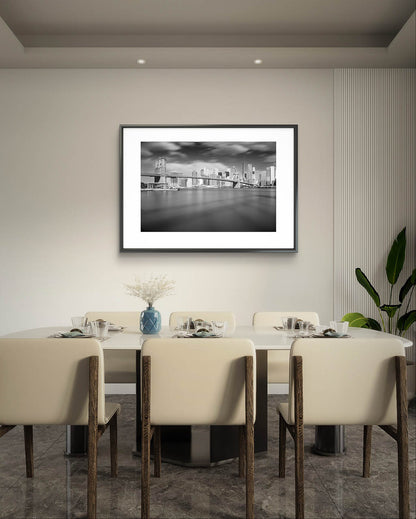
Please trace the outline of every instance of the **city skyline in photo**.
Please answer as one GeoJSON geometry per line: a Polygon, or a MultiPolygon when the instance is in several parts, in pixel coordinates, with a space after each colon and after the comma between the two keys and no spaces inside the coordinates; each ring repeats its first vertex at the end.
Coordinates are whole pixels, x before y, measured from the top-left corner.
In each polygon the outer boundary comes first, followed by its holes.
{"type": "Polygon", "coordinates": [[[166,172],[170,173],[174,172],[180,175],[189,175],[194,171],[218,171],[222,172],[234,170],[242,173],[243,164],[252,166],[258,171],[264,171],[271,166],[276,167],[276,145],[275,141],[265,142],[261,141],[245,142],[213,142],[209,141],[193,142],[145,142],[141,141],[141,169],[142,175],[151,175],[155,173],[155,165],[159,158],[164,158],[166,162],[166,172]]]}

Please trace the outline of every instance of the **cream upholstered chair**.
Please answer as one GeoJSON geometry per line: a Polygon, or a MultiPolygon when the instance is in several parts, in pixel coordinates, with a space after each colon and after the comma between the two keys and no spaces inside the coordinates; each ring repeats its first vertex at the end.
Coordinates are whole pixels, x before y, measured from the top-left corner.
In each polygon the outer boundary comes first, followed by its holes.
{"type": "Polygon", "coordinates": [[[200,311],[192,310],[190,311],[183,311],[171,312],[169,320],[169,325],[171,329],[174,329],[178,322],[178,318],[182,318],[191,317],[193,320],[198,319],[202,319],[208,321],[221,321],[227,323],[227,334],[233,334],[235,330],[236,326],[236,321],[234,313],[229,311],[200,311]]]}
{"type": "MultiPolygon", "coordinates": [[[[136,383],[136,359],[134,350],[104,350],[105,368],[105,383],[136,383]]],[[[93,321],[99,319],[103,319],[119,326],[124,326],[134,331],[139,331],[139,323],[140,313],[132,311],[93,311],[85,314],[89,321],[93,321]]]]}
{"type": "Polygon", "coordinates": [[[255,350],[252,341],[245,339],[222,338],[214,339],[165,339],[156,338],[146,340],[142,348],[142,437],[141,510],[142,518],[148,518],[150,514],[150,442],[153,435],[155,454],[155,476],[160,477],[161,460],[160,425],[240,425],[240,454],[239,473],[240,477],[246,476],[246,516],[250,518],[254,517],[254,432],[255,410],[255,350]]]}
{"type": "Polygon", "coordinates": [[[24,426],[27,477],[33,477],[34,470],[33,455],[33,425],[88,425],[88,481],[87,498],[88,518],[96,517],[97,471],[97,443],[103,432],[110,426],[111,463],[111,477],[117,477],[117,415],[120,408],[119,404],[105,403],[103,357],[101,345],[94,339],[24,339],[2,338],[0,342],[0,425],[0,437],[17,425],[24,426]]]}
{"type": "MultiPolygon", "coordinates": [[[[268,353],[268,383],[289,383],[289,350],[270,350],[268,353]]],[[[319,325],[319,317],[317,313],[304,311],[298,312],[277,312],[272,311],[268,312],[258,312],[253,315],[253,326],[282,326],[282,317],[289,316],[294,316],[305,321],[309,321],[314,325],[319,325]]]]}
{"type": "Polygon", "coordinates": [[[397,339],[326,339],[299,339],[293,343],[290,354],[290,382],[288,403],[279,403],[279,477],[285,477],[285,459],[286,429],[288,429],[295,442],[296,519],[304,518],[304,454],[303,425],[360,425],[364,426],[363,477],[369,477],[370,471],[371,437],[372,425],[378,425],[397,441],[398,453],[399,487],[399,517],[405,519],[409,518],[409,482],[406,375],[406,360],[402,343],[397,339]]]}

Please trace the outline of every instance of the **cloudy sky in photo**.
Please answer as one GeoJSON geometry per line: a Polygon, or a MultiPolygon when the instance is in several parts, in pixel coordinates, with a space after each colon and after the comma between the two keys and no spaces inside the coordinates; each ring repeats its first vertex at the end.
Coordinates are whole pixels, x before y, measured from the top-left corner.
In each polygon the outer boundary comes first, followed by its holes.
{"type": "Polygon", "coordinates": [[[141,165],[142,175],[153,174],[155,161],[160,157],[164,157],[167,162],[167,173],[191,174],[193,170],[199,171],[203,168],[216,168],[220,171],[230,170],[234,166],[241,172],[242,163],[251,164],[259,171],[264,171],[268,166],[276,165],[276,141],[263,142],[145,142],[141,141],[141,165]]]}

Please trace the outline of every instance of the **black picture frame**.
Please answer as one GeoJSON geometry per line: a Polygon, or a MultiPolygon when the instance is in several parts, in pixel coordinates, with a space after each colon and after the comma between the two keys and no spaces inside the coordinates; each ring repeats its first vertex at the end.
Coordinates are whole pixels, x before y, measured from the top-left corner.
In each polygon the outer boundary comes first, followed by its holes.
{"type": "Polygon", "coordinates": [[[120,252],[297,252],[298,140],[298,125],[294,124],[271,125],[120,125],[120,252]]]}

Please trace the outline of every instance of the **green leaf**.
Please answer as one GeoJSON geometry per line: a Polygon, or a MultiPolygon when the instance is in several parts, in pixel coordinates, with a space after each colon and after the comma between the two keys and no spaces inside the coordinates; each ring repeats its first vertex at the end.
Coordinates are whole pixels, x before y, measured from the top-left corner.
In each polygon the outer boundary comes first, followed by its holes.
{"type": "Polygon", "coordinates": [[[399,294],[399,301],[402,303],[412,286],[416,285],[416,268],[415,268],[412,273],[406,281],[402,287],[399,294]]]}
{"type": "Polygon", "coordinates": [[[404,264],[405,257],[406,243],[406,226],[397,236],[393,243],[387,259],[386,270],[387,278],[391,285],[393,285],[396,283],[404,264]]]}
{"type": "Polygon", "coordinates": [[[367,323],[367,319],[363,314],[359,313],[348,313],[343,316],[342,321],[348,321],[350,326],[353,327],[364,327],[367,323]]]}
{"type": "Polygon", "coordinates": [[[374,319],[370,318],[367,318],[367,325],[364,327],[367,328],[375,330],[382,331],[381,324],[380,326],[379,322],[374,319]]]}
{"type": "Polygon", "coordinates": [[[397,304],[399,305],[382,305],[379,309],[385,312],[386,312],[389,318],[392,318],[400,307],[401,307],[401,304],[397,304]]]}
{"type": "Polygon", "coordinates": [[[380,297],[378,293],[372,285],[366,276],[362,271],[360,268],[356,268],[355,271],[356,277],[358,282],[364,287],[375,303],[377,307],[380,307],[380,297]]]}
{"type": "Polygon", "coordinates": [[[374,319],[366,317],[362,314],[357,312],[355,313],[348,313],[343,316],[342,321],[348,321],[350,326],[353,327],[367,328],[381,331],[381,325],[374,319]]]}
{"type": "Polygon", "coordinates": [[[406,331],[416,320],[416,310],[413,310],[403,315],[398,319],[397,324],[397,328],[401,331],[406,331]]]}

